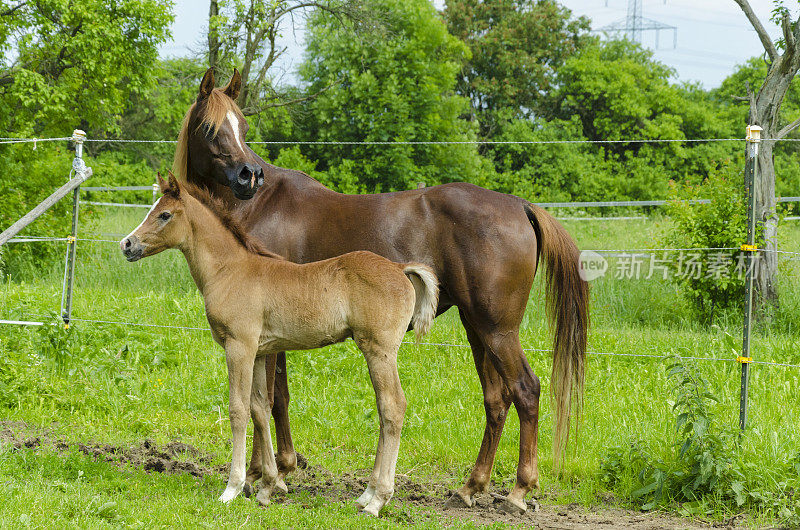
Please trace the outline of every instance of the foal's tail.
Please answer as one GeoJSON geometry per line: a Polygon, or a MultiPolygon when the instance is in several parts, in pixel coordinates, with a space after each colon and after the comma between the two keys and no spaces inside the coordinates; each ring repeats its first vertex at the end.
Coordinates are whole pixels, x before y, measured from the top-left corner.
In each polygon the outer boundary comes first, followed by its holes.
{"type": "Polygon", "coordinates": [[[416,297],[412,325],[415,335],[416,340],[419,341],[429,330],[437,311],[439,293],[438,280],[434,272],[430,267],[420,264],[409,264],[404,266],[403,271],[412,283],[415,291],[416,297]]]}
{"type": "Polygon", "coordinates": [[[536,233],[538,253],[546,267],[546,307],[551,329],[554,333],[553,352],[554,357],[551,381],[551,396],[554,401],[554,419],[555,423],[553,445],[554,460],[557,468],[568,443],[571,411],[574,404],[576,417],[579,418],[582,406],[587,337],[589,323],[588,302],[588,284],[580,275],[579,251],[574,241],[568,233],[551,215],[537,205],[525,204],[525,211],[536,233]]]}

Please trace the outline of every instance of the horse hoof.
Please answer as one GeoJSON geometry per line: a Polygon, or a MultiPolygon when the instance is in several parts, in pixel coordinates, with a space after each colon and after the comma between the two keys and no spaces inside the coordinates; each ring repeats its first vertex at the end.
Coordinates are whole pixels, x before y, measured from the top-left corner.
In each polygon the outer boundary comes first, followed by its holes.
{"type": "Polygon", "coordinates": [[[228,486],[218,500],[226,504],[230,503],[242,490],[228,486]]]}
{"type": "Polygon", "coordinates": [[[373,517],[377,518],[378,516],[379,510],[374,510],[376,509],[368,507],[363,508],[359,512],[359,514],[365,516],[373,517]]]}
{"type": "Polygon", "coordinates": [[[288,488],[283,477],[279,476],[276,480],[274,487],[274,492],[282,494],[288,494],[288,488]]]}
{"type": "Polygon", "coordinates": [[[267,507],[270,503],[270,492],[265,488],[259,491],[256,497],[257,502],[262,506],[267,507]]]}
{"type": "Polygon", "coordinates": [[[523,503],[521,505],[509,498],[498,494],[492,494],[494,501],[494,505],[497,510],[501,512],[513,515],[523,515],[527,510],[527,505],[523,503]]]}
{"type": "Polygon", "coordinates": [[[254,491],[253,488],[252,484],[246,482],[243,488],[242,492],[245,497],[246,498],[250,498],[254,491]]]}
{"type": "Polygon", "coordinates": [[[445,508],[456,509],[472,508],[474,505],[474,500],[471,498],[466,498],[462,496],[462,494],[457,491],[445,502],[445,508]]]}

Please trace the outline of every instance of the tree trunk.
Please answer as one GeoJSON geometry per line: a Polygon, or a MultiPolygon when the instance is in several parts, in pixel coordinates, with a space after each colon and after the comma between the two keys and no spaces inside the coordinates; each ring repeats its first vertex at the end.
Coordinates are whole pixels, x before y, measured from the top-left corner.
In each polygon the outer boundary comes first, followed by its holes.
{"type": "Polygon", "coordinates": [[[218,0],[211,0],[209,10],[208,46],[209,67],[216,68],[219,66],[219,54],[220,46],[219,31],[215,24],[216,24],[215,19],[219,14],[218,0]]]}
{"type": "Polygon", "coordinates": [[[800,124],[800,120],[780,129],[780,107],[791,83],[800,68],[800,19],[792,23],[788,9],[780,9],[783,38],[783,53],[781,53],[753,11],[748,0],[734,0],[741,8],[756,32],[765,50],[769,67],[767,75],[756,96],[748,89],[750,103],[748,125],[759,125],[763,130],[757,165],[757,178],[755,184],[755,218],[766,252],[760,252],[756,280],[756,305],[763,312],[778,303],[778,297],[776,287],[777,263],[777,220],[775,190],[775,173],[773,157],[774,142],[784,137],[800,124]]]}
{"type": "MultiPolygon", "coordinates": [[[[767,252],[761,252],[758,258],[758,266],[756,270],[755,285],[759,309],[763,312],[771,306],[778,306],[778,295],[775,282],[777,275],[777,232],[778,220],[776,212],[775,181],[775,174],[773,158],[773,141],[762,141],[759,150],[757,169],[757,178],[754,191],[755,195],[755,217],[757,225],[757,235],[760,231],[763,238],[763,247],[767,252]]],[[[764,137],[771,138],[766,133],[764,137]]]]}

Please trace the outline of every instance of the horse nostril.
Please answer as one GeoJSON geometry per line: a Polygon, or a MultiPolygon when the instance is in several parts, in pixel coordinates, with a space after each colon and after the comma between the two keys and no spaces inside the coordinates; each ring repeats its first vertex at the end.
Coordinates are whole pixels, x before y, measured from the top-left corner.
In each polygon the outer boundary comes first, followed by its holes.
{"type": "Polygon", "coordinates": [[[130,249],[131,245],[131,243],[130,239],[126,239],[124,242],[124,247],[126,250],[130,249]]]}

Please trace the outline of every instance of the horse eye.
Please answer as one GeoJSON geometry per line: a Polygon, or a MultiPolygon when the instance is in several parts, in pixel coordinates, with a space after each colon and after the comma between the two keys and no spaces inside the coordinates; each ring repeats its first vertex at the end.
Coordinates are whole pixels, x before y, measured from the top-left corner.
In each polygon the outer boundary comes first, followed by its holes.
{"type": "Polygon", "coordinates": [[[157,217],[160,219],[164,221],[168,221],[172,216],[173,215],[169,212],[165,212],[167,211],[163,212],[157,217]]]}

